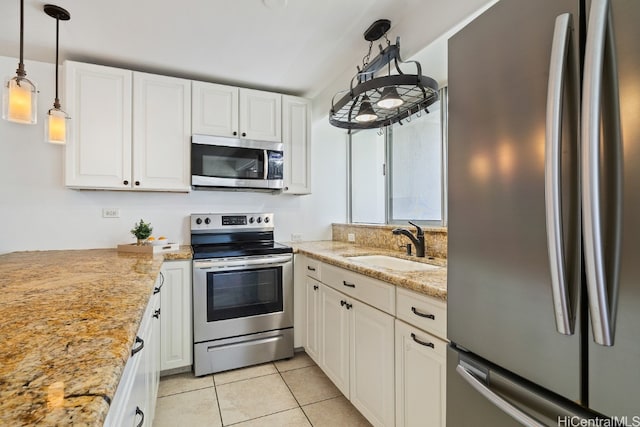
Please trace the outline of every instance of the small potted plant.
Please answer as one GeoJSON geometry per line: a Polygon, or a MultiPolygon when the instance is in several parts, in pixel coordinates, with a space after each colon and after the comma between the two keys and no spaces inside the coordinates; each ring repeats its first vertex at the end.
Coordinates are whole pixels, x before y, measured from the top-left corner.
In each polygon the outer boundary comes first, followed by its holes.
{"type": "Polygon", "coordinates": [[[137,222],[132,230],[131,228],[131,232],[137,239],[137,245],[144,245],[146,239],[150,237],[152,233],[153,229],[150,223],[145,223],[141,218],[138,224],[137,222]]]}

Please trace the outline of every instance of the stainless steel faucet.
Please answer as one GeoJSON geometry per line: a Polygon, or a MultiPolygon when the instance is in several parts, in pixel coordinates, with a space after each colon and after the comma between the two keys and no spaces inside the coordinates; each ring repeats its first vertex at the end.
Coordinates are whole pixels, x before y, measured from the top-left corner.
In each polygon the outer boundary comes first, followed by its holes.
{"type": "Polygon", "coordinates": [[[425,253],[426,247],[425,242],[424,233],[421,227],[410,221],[408,223],[416,227],[417,231],[415,237],[412,232],[404,228],[397,228],[392,230],[393,235],[403,235],[409,238],[412,242],[415,247],[417,257],[425,257],[425,253]]]}

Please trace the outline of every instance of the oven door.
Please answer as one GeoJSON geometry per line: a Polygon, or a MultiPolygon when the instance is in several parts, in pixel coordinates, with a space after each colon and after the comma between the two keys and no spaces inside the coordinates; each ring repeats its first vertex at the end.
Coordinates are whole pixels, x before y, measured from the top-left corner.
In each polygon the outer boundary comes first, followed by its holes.
{"type": "Polygon", "coordinates": [[[195,343],[235,336],[291,327],[293,326],[292,302],[293,290],[292,254],[201,260],[193,260],[193,299],[194,321],[194,339],[195,343]]]}
{"type": "Polygon", "coordinates": [[[279,189],[283,187],[283,147],[282,143],[248,140],[200,135],[193,135],[191,147],[191,159],[192,185],[196,187],[225,187],[279,189]]]}

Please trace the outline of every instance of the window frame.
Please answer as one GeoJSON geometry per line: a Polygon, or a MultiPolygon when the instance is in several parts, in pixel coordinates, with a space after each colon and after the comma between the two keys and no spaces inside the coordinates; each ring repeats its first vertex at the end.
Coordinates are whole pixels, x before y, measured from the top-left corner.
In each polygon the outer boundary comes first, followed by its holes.
{"type": "MultiPolygon", "coordinates": [[[[448,223],[447,201],[448,183],[447,163],[448,155],[448,88],[445,86],[439,89],[440,103],[441,153],[440,157],[441,189],[441,220],[414,220],[417,224],[430,227],[446,227],[448,223]]],[[[385,154],[384,158],[383,171],[385,186],[384,190],[385,214],[385,225],[404,225],[408,221],[413,219],[394,218],[392,210],[392,183],[393,185],[392,155],[393,133],[392,126],[388,126],[383,129],[378,131],[384,133],[384,146],[385,154]]],[[[353,196],[352,162],[353,156],[352,137],[355,132],[349,134],[347,144],[347,217],[348,223],[353,224],[353,196]]]]}

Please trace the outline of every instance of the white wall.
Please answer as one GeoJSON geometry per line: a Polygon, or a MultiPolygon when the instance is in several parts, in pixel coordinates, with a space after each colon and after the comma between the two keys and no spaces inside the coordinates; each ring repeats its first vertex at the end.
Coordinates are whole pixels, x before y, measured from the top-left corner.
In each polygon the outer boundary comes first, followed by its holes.
{"type": "MultiPolygon", "coordinates": [[[[251,192],[199,191],[186,194],[168,193],[70,190],[64,187],[64,147],[44,143],[44,118],[54,99],[54,64],[26,61],[27,77],[35,81],[39,88],[38,125],[22,125],[0,120],[0,253],[23,250],[107,248],[134,241],[129,231],[140,218],[152,224],[156,236],[163,235],[178,243],[190,243],[188,215],[200,212],[254,212],[271,211],[275,213],[276,240],[289,241],[292,233],[301,233],[304,240],[331,239],[331,222],[344,222],[346,218],[346,145],[344,133],[331,127],[325,118],[312,123],[312,194],[303,196],[251,192]],[[121,217],[114,219],[102,219],[102,208],[119,208],[121,217]]],[[[0,56],[0,77],[13,76],[19,60],[0,56]]],[[[65,104],[64,92],[60,92],[63,109],[65,104]]]]}

